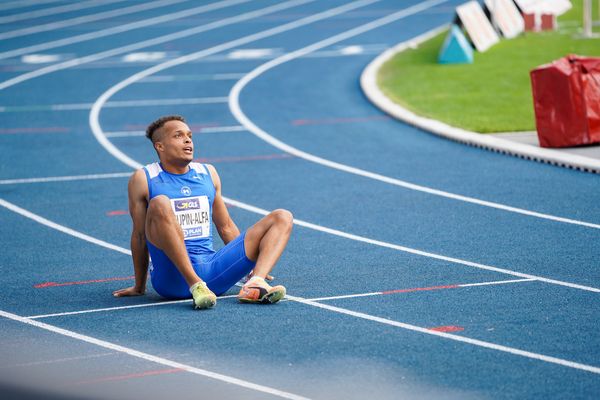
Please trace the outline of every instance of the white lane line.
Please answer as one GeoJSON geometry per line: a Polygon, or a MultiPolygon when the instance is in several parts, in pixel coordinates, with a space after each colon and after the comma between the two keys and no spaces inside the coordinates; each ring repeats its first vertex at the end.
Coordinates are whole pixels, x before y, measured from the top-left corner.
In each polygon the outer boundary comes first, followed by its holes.
{"type": "MultiPolygon", "coordinates": [[[[591,292],[600,293],[600,288],[593,287],[557,280],[496,267],[479,263],[420,250],[391,243],[360,236],[300,220],[294,218],[294,224],[318,231],[356,241],[417,255],[447,262],[500,273],[526,279],[538,280],[547,283],[591,292]]],[[[267,215],[269,211],[228,198],[224,197],[225,201],[229,204],[242,209],[262,215],[267,215]]]]}
{"type": "MultiPolygon", "coordinates": [[[[205,133],[216,133],[239,132],[246,132],[246,128],[242,126],[221,126],[217,127],[201,127],[198,133],[202,134],[205,133]]],[[[146,132],[144,131],[115,131],[111,132],[104,132],[105,137],[109,138],[118,137],[132,137],[145,136],[146,132]]]]}
{"type": "Polygon", "coordinates": [[[5,10],[18,8],[22,8],[30,6],[35,5],[35,6],[49,3],[55,3],[60,0],[17,0],[13,1],[7,2],[0,4],[0,10],[5,10]]]}
{"type": "Polygon", "coordinates": [[[79,10],[106,5],[117,2],[121,2],[124,0],[91,0],[87,1],[79,2],[73,4],[54,7],[31,11],[0,17],[0,24],[20,21],[69,12],[79,10]]]}
{"type": "Polygon", "coordinates": [[[0,206],[4,207],[18,214],[48,227],[59,231],[71,236],[108,249],[113,250],[126,255],[131,255],[130,250],[121,247],[104,241],[85,234],[64,226],[56,223],[15,205],[0,198],[0,206]]]}
{"type": "Polygon", "coordinates": [[[213,80],[237,80],[242,78],[245,74],[246,73],[223,73],[219,74],[215,74],[213,77],[213,80]]]}
{"type": "Polygon", "coordinates": [[[10,179],[0,180],[0,185],[19,184],[41,183],[56,182],[74,181],[87,180],[108,179],[130,177],[132,174],[132,172],[124,172],[122,173],[91,174],[87,175],[64,176],[54,177],[26,178],[16,179],[10,179]]]}
{"type": "MultiPolygon", "coordinates": [[[[182,105],[215,104],[227,103],[228,97],[204,97],[202,98],[186,98],[170,99],[166,98],[158,99],[134,100],[120,101],[112,101],[105,103],[105,108],[143,107],[165,106],[182,105]]],[[[0,112],[24,112],[47,111],[66,111],[89,110],[93,107],[93,103],[69,103],[65,104],[43,105],[18,106],[14,106],[3,107],[0,112]]]]}
{"type": "Polygon", "coordinates": [[[596,229],[600,229],[600,224],[556,216],[524,209],[435,189],[386,176],[319,157],[291,146],[277,139],[260,128],[249,119],[242,110],[239,101],[240,93],[248,83],[272,68],[315,51],[395,21],[441,3],[445,1],[426,1],[408,9],[387,16],[355,28],[274,59],[256,68],[235,84],[230,93],[229,98],[230,109],[235,118],[252,133],[264,141],[281,150],[308,161],[338,170],[412,190],[460,201],[543,219],[596,229]]]}
{"type": "MultiPolygon", "coordinates": [[[[125,306],[120,306],[94,309],[65,312],[28,316],[25,318],[33,319],[37,319],[86,314],[91,313],[117,311],[129,309],[149,307],[183,303],[190,302],[190,299],[182,299],[184,300],[163,301],[159,302],[125,306]]],[[[410,291],[435,290],[437,288],[418,288],[416,289],[410,289],[395,291],[394,290],[357,294],[324,297],[307,299],[311,301],[322,301],[342,299],[393,294],[397,292],[410,291]]],[[[497,285],[535,281],[534,279],[520,279],[514,280],[496,281],[470,284],[448,285],[454,288],[476,286],[497,285]]],[[[234,298],[238,295],[227,295],[225,296],[219,296],[217,299],[234,298]]],[[[241,287],[240,282],[235,285],[241,287]]]]}
{"type": "Polygon", "coordinates": [[[567,360],[518,349],[489,342],[443,332],[436,331],[405,323],[400,322],[342,308],[320,303],[299,297],[291,296],[286,296],[289,300],[353,317],[375,322],[408,330],[468,344],[493,350],[507,353],[545,362],[585,371],[597,374],[600,374],[600,368],[595,366],[588,365],[567,360]]]}
{"type": "Polygon", "coordinates": [[[534,279],[518,279],[514,280],[495,281],[478,283],[466,284],[453,284],[441,286],[430,287],[414,288],[382,291],[365,293],[334,296],[306,299],[312,301],[323,301],[353,298],[375,296],[395,294],[410,292],[428,291],[459,288],[480,286],[497,285],[537,281],[534,279]]]}
{"type": "Polygon", "coordinates": [[[236,126],[227,126],[207,127],[203,127],[200,129],[200,133],[213,133],[234,132],[243,132],[247,131],[245,127],[238,125],[234,125],[236,126]]]}
{"type": "Polygon", "coordinates": [[[52,325],[13,314],[0,309],[0,316],[15,321],[19,322],[52,332],[101,347],[166,366],[183,370],[198,375],[210,378],[232,384],[249,389],[292,400],[306,400],[307,398],[298,395],[262,385],[203,369],[197,368],[171,360],[146,353],[130,348],[68,330],[52,325]]]}
{"type": "Polygon", "coordinates": [[[535,281],[535,279],[520,279],[516,280],[508,280],[504,281],[486,282],[478,283],[464,284],[460,284],[459,287],[472,287],[481,286],[492,285],[507,284],[511,283],[528,282],[535,281]]]}
{"type": "MultiPolygon", "coordinates": [[[[111,101],[104,104],[110,108],[133,107],[156,106],[185,105],[208,104],[213,104],[226,103],[229,99],[226,97],[204,97],[202,98],[188,98],[170,99],[166,98],[160,99],[138,100],[122,101],[111,101]]],[[[91,109],[92,104],[89,108],[91,109]]]]}
{"type": "Polygon", "coordinates": [[[246,73],[217,73],[215,74],[208,74],[186,75],[158,75],[150,76],[146,78],[140,80],[139,83],[168,83],[178,81],[182,82],[187,81],[195,81],[218,80],[237,80],[243,77],[246,73]]]}
{"type": "Polygon", "coordinates": [[[311,2],[316,0],[292,0],[235,16],[226,18],[195,27],[120,47],[55,64],[22,74],[8,80],[0,82],[0,90],[2,90],[31,79],[58,71],[122,54],[147,47],[156,45],[223,27],[294,7],[311,2]]]}
{"type": "Polygon", "coordinates": [[[135,169],[142,168],[141,164],[127,156],[109,141],[104,134],[100,125],[99,120],[100,111],[109,99],[115,94],[123,89],[140,80],[163,70],[227,50],[239,46],[243,45],[322,20],[345,13],[352,10],[372,4],[380,0],[359,0],[348,4],[315,14],[269,29],[184,56],[159,64],[135,74],[111,87],[100,96],[96,101],[93,106],[89,116],[89,122],[92,132],[100,144],[111,154],[116,158],[125,164],[135,169]]]}
{"type": "MultiPolygon", "coordinates": [[[[28,46],[0,53],[0,59],[5,59],[11,57],[43,51],[50,49],[96,39],[141,28],[195,15],[246,2],[251,0],[223,1],[168,14],[124,24],[113,27],[38,44],[28,46]]],[[[2,40],[66,27],[98,20],[120,16],[182,2],[188,0],[161,0],[130,7],[57,22],[18,29],[0,34],[2,40]]]]}
{"type": "MultiPolygon", "coordinates": [[[[182,300],[164,301],[152,303],[124,306],[102,308],[76,311],[31,316],[25,317],[31,319],[40,319],[54,317],[58,317],[103,312],[118,311],[122,310],[167,305],[183,303],[190,303],[192,299],[184,299],[182,300]]],[[[218,299],[221,299],[237,297],[237,295],[229,295],[225,296],[219,296],[218,299]]]]}
{"type": "MultiPolygon", "coordinates": [[[[468,338],[430,330],[412,325],[372,316],[367,314],[354,312],[337,307],[322,304],[317,302],[302,298],[288,295],[286,299],[345,314],[410,330],[433,335],[459,341],[478,346],[531,358],[562,365],[577,369],[581,369],[596,373],[600,373],[600,368],[589,366],[525,351],[505,346],[503,346],[468,338]]],[[[62,232],[107,248],[126,254],[131,254],[129,250],[114,245],[106,246],[106,242],[93,238],[93,241],[89,240],[91,237],[87,235],[59,225],[49,221],[0,199],[0,205],[8,208],[12,211],[62,232]]],[[[17,317],[19,321],[27,323],[39,323],[32,319],[17,316],[13,314],[9,314],[0,310],[0,316],[6,316],[8,314],[7,318],[16,319],[9,316],[17,317]]],[[[534,280],[545,280],[532,278],[534,280]]],[[[294,223],[299,223],[296,219],[294,223]]],[[[595,291],[600,292],[597,288],[595,291]]]]}
{"type": "Polygon", "coordinates": [[[365,297],[378,296],[383,295],[383,292],[371,292],[367,293],[355,294],[345,295],[333,296],[314,298],[308,299],[306,300],[315,301],[323,301],[334,300],[343,299],[356,298],[365,297]]]}

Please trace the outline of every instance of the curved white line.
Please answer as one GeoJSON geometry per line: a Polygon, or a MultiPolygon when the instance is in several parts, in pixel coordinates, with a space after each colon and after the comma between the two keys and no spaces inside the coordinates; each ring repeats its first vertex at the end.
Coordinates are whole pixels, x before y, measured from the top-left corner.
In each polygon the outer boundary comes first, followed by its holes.
{"type": "Polygon", "coordinates": [[[311,162],[342,171],[404,188],[447,198],[538,218],[596,229],[600,229],[600,224],[561,217],[510,206],[503,204],[461,195],[411,183],[406,181],[386,176],[344,164],[325,159],[300,150],[277,139],[256,125],[245,115],[240,106],[239,100],[240,94],[246,85],[259,76],[269,70],[284,63],[373,29],[395,21],[443,2],[434,0],[425,2],[406,10],[399,12],[347,31],[271,60],[253,70],[236,83],[230,91],[229,100],[230,109],[235,118],[253,134],[264,141],[281,150],[311,162]]]}
{"type": "Polygon", "coordinates": [[[381,66],[397,54],[428,40],[447,29],[449,25],[444,25],[407,42],[400,43],[377,56],[363,71],[360,78],[360,84],[365,95],[373,104],[391,116],[408,124],[450,140],[469,145],[528,159],[540,162],[547,162],[554,165],[565,167],[571,167],[588,172],[600,173],[600,160],[585,156],[562,152],[558,150],[538,147],[528,144],[515,142],[501,137],[478,133],[451,126],[440,121],[420,116],[392,101],[382,92],[377,84],[377,76],[381,66]]]}
{"type": "MultiPolygon", "coordinates": [[[[236,23],[260,16],[294,7],[298,5],[308,3],[316,0],[291,0],[286,2],[267,7],[254,11],[245,13],[188,29],[116,48],[50,65],[12,78],[0,83],[0,90],[2,90],[31,79],[65,69],[96,61],[143,48],[160,44],[215,29],[220,28],[236,23]]],[[[215,3],[206,6],[207,10],[221,3],[215,3]]]]}
{"type": "Polygon", "coordinates": [[[122,0],[90,0],[73,4],[60,6],[38,10],[20,13],[21,14],[15,14],[3,17],[0,17],[0,24],[14,22],[58,14],[68,12],[105,5],[112,3],[124,1],[122,0]]]}
{"type": "MultiPolygon", "coordinates": [[[[89,117],[90,126],[93,134],[100,144],[112,155],[125,164],[135,169],[140,169],[143,165],[128,156],[110,142],[104,133],[99,122],[100,111],[105,103],[115,94],[126,87],[139,80],[162,70],[194,60],[230,47],[233,42],[237,46],[239,41],[249,42],[300,26],[301,21],[305,24],[324,18],[334,10],[339,13],[341,9],[348,9],[339,7],[329,11],[305,18],[240,39],[229,42],[157,65],[133,75],[110,88],[97,99],[92,108],[89,117]]],[[[355,235],[299,220],[294,220],[295,224],[323,232],[353,240],[414,254],[472,267],[506,274],[522,278],[535,279],[548,283],[588,291],[600,293],[600,289],[568,282],[561,281],[504,269],[464,260],[440,255],[390,243],[355,235]]],[[[243,209],[259,214],[266,215],[268,211],[225,197],[226,202],[243,209]]],[[[397,18],[403,14],[396,13],[385,18],[397,18]]],[[[350,4],[364,4],[367,2],[359,1],[350,4]]],[[[421,3],[421,8],[425,5],[432,2],[421,3]]],[[[415,10],[414,6],[402,12],[409,10],[415,10]]],[[[437,4],[446,0],[436,0],[437,4]]],[[[378,27],[377,23],[369,26],[378,27]]]]}
{"type": "MultiPolygon", "coordinates": [[[[0,33],[0,40],[18,37],[77,25],[81,24],[143,11],[178,3],[187,0],[159,0],[151,2],[137,5],[73,18],[19,29],[0,33]]],[[[15,52],[15,55],[26,54],[29,52],[43,50],[59,46],[58,42],[64,45],[78,42],[82,40],[71,41],[71,37],[66,39],[49,42],[18,49],[4,53],[0,53],[1,58],[8,58],[5,54],[15,52]]],[[[77,38],[93,34],[93,32],[87,34],[74,36],[77,38]]],[[[104,32],[104,30],[98,32],[104,32]]]]}
{"type": "MultiPolygon", "coordinates": [[[[306,17],[291,22],[206,49],[159,64],[135,74],[111,87],[98,98],[93,105],[89,115],[89,121],[92,132],[101,145],[114,156],[125,164],[135,169],[141,168],[141,164],[127,156],[113,145],[105,136],[99,122],[99,114],[105,103],[116,93],[130,85],[146,77],[166,69],[205,57],[226,50],[262,39],[340,14],[371,4],[380,0],[360,0],[306,17]]],[[[280,6],[290,7],[313,0],[298,1],[283,2],[280,6]]]]}

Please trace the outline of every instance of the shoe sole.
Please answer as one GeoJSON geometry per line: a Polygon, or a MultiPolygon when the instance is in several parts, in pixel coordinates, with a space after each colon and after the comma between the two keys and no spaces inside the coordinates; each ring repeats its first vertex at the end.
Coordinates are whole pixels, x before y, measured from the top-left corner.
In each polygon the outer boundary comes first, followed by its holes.
{"type": "Polygon", "coordinates": [[[205,299],[198,304],[194,302],[194,308],[197,309],[206,309],[214,307],[214,306],[216,303],[216,301],[208,298],[209,299],[205,299]]]}
{"type": "Polygon", "coordinates": [[[261,298],[255,300],[251,299],[243,298],[238,298],[239,301],[243,303],[264,304],[274,304],[284,298],[286,294],[286,289],[279,289],[266,294],[261,298]]]}

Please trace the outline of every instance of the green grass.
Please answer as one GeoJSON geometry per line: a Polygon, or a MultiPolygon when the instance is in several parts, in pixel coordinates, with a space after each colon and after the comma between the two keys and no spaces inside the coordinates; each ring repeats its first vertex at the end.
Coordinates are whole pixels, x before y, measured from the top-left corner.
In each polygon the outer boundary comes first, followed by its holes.
{"type": "MultiPolygon", "coordinates": [[[[474,64],[441,65],[437,63],[438,54],[445,37],[446,32],[422,44],[416,49],[411,49],[400,53],[382,66],[378,76],[378,86],[389,98],[417,114],[442,121],[450,125],[481,133],[535,130],[535,125],[529,72],[536,67],[570,54],[589,56],[600,56],[600,39],[579,39],[582,28],[582,0],[572,1],[574,7],[559,19],[557,32],[526,33],[512,40],[504,39],[484,53],[474,53],[474,64]]],[[[600,19],[595,7],[593,19],[600,19]]],[[[600,27],[596,26],[593,31],[600,32],[600,27]]]]}

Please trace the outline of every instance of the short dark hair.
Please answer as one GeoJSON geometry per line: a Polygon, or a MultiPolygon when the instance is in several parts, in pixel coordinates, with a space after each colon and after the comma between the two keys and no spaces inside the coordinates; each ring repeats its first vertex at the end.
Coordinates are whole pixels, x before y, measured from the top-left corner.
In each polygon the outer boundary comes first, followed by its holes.
{"type": "Polygon", "coordinates": [[[177,121],[186,122],[183,116],[177,115],[168,115],[159,118],[151,123],[146,130],[146,137],[153,142],[154,142],[153,136],[156,131],[164,126],[165,123],[171,121],[177,121]]]}

